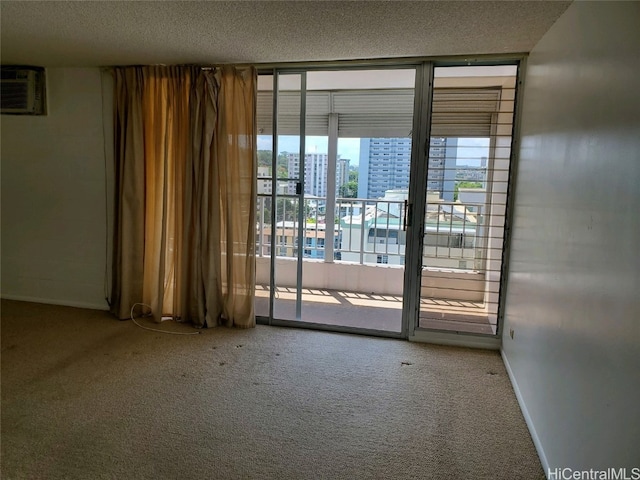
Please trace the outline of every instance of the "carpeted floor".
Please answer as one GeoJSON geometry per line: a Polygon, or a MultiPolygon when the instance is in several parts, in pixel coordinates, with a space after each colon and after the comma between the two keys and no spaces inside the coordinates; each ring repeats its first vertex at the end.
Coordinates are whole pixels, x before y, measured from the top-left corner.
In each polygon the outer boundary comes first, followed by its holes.
{"type": "MultiPolygon", "coordinates": [[[[238,478],[293,479],[543,479],[543,472],[498,352],[434,346],[360,336],[261,326],[250,330],[212,329],[191,337],[148,332],[129,322],[118,322],[104,312],[2,300],[2,479],[231,479],[238,478]]],[[[184,325],[163,324],[161,328],[192,331],[184,325]]]]}

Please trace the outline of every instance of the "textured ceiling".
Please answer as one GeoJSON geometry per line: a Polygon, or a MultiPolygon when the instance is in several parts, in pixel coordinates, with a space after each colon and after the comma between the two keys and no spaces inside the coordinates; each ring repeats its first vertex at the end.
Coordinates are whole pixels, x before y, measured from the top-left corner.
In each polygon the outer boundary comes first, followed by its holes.
{"type": "Polygon", "coordinates": [[[571,3],[556,1],[424,1],[418,2],[334,1],[164,2],[134,2],[72,1],[20,2],[2,0],[0,4],[1,22],[1,60],[3,64],[28,64],[48,66],[96,66],[138,64],[227,63],[274,63],[299,61],[486,54],[528,52],[571,3]]]}

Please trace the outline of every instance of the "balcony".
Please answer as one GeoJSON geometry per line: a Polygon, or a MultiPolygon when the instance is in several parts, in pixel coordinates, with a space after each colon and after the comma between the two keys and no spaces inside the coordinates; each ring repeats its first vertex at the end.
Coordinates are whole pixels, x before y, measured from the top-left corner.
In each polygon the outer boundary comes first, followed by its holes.
{"type": "MultiPolygon", "coordinates": [[[[303,225],[302,312],[299,321],[396,332],[401,330],[402,297],[404,290],[404,268],[406,243],[404,191],[396,191],[381,200],[336,198],[335,222],[332,233],[325,223],[324,208],[327,199],[320,197],[304,198],[305,221],[303,225]]],[[[426,211],[423,251],[419,327],[475,333],[495,334],[495,323],[487,297],[486,252],[483,218],[483,205],[441,201],[431,197],[426,211]]],[[[271,238],[275,234],[275,258],[276,300],[274,306],[274,318],[296,320],[297,263],[299,224],[293,219],[296,205],[281,204],[277,207],[275,229],[270,224],[270,196],[259,196],[257,200],[258,222],[256,236],[256,253],[256,314],[268,317],[271,238]]]]}

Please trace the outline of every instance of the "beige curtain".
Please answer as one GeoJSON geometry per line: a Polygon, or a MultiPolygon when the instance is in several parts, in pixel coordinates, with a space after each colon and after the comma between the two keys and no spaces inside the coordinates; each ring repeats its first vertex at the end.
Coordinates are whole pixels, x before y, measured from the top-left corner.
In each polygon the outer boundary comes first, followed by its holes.
{"type": "Polygon", "coordinates": [[[225,325],[243,327],[254,327],[253,295],[255,283],[255,190],[256,154],[255,137],[256,69],[229,66],[208,70],[192,67],[155,67],[116,68],[115,75],[116,206],[112,300],[112,311],[121,318],[128,318],[133,303],[150,305],[156,322],[167,316],[203,326],[225,325]]]}

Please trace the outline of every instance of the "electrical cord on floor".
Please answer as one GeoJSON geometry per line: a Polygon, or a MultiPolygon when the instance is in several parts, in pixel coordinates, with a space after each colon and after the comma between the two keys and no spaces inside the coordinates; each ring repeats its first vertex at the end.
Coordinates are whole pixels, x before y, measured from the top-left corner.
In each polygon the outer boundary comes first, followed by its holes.
{"type": "Polygon", "coordinates": [[[140,318],[148,317],[152,315],[152,310],[150,306],[146,304],[142,303],[135,303],[132,307],[130,313],[130,317],[134,324],[143,329],[155,332],[168,334],[179,335],[198,335],[202,333],[200,331],[190,332],[175,332],[163,330],[147,327],[142,325],[137,322],[134,316],[134,310],[136,306],[148,307],[149,313],[141,315],[140,318]]]}

